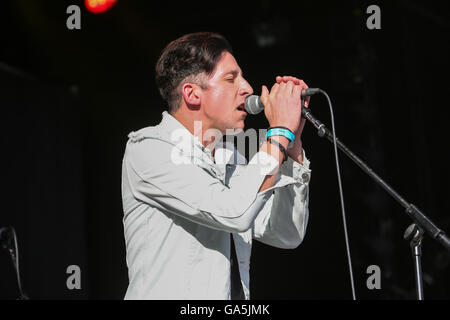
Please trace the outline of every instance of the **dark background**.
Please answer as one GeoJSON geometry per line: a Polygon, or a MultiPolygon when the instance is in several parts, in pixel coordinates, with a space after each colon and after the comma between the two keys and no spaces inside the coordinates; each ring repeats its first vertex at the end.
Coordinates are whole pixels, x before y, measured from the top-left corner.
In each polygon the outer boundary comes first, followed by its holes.
{"type": "MultiPolygon", "coordinates": [[[[450,232],[448,131],[447,127],[450,20],[444,2],[402,1],[373,2],[365,1],[242,1],[177,3],[170,1],[118,1],[112,9],[100,15],[89,14],[81,1],[2,1],[0,16],[0,103],[2,114],[1,201],[0,226],[13,225],[17,232],[20,251],[20,265],[25,291],[33,299],[122,299],[128,283],[122,221],[121,189],[121,162],[128,132],[159,123],[165,106],[158,94],[154,81],[154,66],[160,52],[168,42],[185,33],[200,31],[220,32],[232,43],[235,56],[255,92],[259,93],[262,84],[271,85],[277,75],[292,75],[302,78],[312,87],[319,87],[327,91],[333,102],[338,137],[409,201],[417,205],[444,231],[450,232]],[[82,272],[82,290],[67,290],[68,265],[79,265],[82,272]],[[68,30],[66,7],[77,3],[81,9],[81,30],[68,30]],[[368,30],[366,9],[372,3],[381,7],[381,30],[368,30]]],[[[307,123],[302,140],[313,170],[310,188],[310,216],[307,234],[301,246],[294,250],[282,250],[255,243],[252,255],[251,288],[253,299],[352,299],[332,144],[319,138],[311,125],[307,123]]],[[[340,159],[357,298],[366,299],[415,299],[413,266],[408,244],[403,238],[403,232],[411,222],[400,206],[341,153],[340,159]],[[373,264],[381,267],[381,290],[368,290],[366,268],[373,264]]],[[[450,295],[450,255],[427,235],[422,246],[425,298],[448,299],[450,295]]],[[[15,299],[18,295],[14,272],[6,250],[0,251],[0,298],[15,299]]],[[[315,115],[331,127],[328,105],[323,97],[315,96],[310,103],[315,115]]],[[[268,124],[261,115],[247,118],[247,128],[264,128],[268,124]]]]}

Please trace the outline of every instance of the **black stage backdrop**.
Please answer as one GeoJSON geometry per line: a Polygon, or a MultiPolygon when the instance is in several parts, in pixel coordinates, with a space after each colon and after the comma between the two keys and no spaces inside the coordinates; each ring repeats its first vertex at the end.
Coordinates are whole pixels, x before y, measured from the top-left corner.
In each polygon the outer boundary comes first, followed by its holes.
{"type": "MultiPolygon", "coordinates": [[[[154,66],[159,53],[168,42],[185,33],[199,31],[215,31],[223,34],[232,44],[236,58],[255,92],[259,94],[262,83],[271,86],[276,75],[294,75],[306,80],[310,87],[319,87],[327,91],[333,101],[338,137],[409,201],[421,208],[439,227],[450,233],[448,125],[449,14],[442,2],[402,1],[375,2],[361,1],[334,2],[318,1],[228,1],[221,5],[198,1],[185,7],[172,2],[136,1],[118,1],[110,11],[97,15],[87,12],[82,1],[8,1],[3,3],[0,15],[0,101],[2,116],[2,169],[0,226],[12,225],[16,228],[20,251],[20,265],[25,291],[33,299],[123,299],[128,281],[124,247],[120,185],[122,156],[128,132],[159,122],[165,107],[154,84],[154,66]],[[381,30],[368,30],[366,7],[375,3],[381,8],[381,30]],[[77,3],[81,9],[81,30],[68,30],[66,7],[77,3]],[[67,268],[70,264],[80,266],[82,283],[80,290],[67,290],[67,268]]],[[[251,263],[251,289],[253,299],[351,299],[351,293],[332,144],[318,137],[308,123],[303,134],[304,147],[312,164],[312,179],[310,187],[310,216],[306,239],[296,250],[282,250],[255,243],[251,263]]],[[[408,243],[403,240],[403,232],[411,222],[400,206],[341,153],[340,158],[357,297],[365,299],[414,299],[414,274],[408,243]],[[378,265],[381,270],[381,290],[369,290],[366,285],[369,265],[378,265]]],[[[425,298],[446,299],[450,297],[450,255],[427,235],[422,246],[425,298]]],[[[18,295],[13,268],[5,250],[0,252],[0,298],[14,299],[18,295]]],[[[315,115],[330,126],[328,106],[322,96],[314,96],[311,103],[315,115]]],[[[247,118],[247,128],[265,128],[268,124],[262,115],[247,118]]]]}

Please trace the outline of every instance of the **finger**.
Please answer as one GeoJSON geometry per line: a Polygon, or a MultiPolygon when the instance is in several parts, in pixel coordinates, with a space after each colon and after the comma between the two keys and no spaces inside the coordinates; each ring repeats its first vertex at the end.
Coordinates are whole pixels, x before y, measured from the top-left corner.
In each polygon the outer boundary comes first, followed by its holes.
{"type": "Polygon", "coordinates": [[[307,108],[309,107],[310,96],[309,96],[305,98],[302,98],[302,108],[303,106],[307,108]]]}
{"type": "Polygon", "coordinates": [[[293,93],[294,86],[295,86],[293,82],[291,81],[290,81],[286,83],[286,93],[290,95],[293,93]]]}
{"type": "Polygon", "coordinates": [[[292,95],[293,93],[294,97],[300,97],[301,91],[301,86],[297,85],[294,85],[292,95]]]}
{"type": "Polygon", "coordinates": [[[305,100],[305,107],[309,107],[310,98],[312,97],[308,96],[305,100]]]}
{"type": "Polygon", "coordinates": [[[283,81],[288,82],[286,81],[290,81],[295,82],[293,83],[297,85],[301,84],[301,82],[302,80],[292,76],[284,76],[283,79],[283,81]]]}
{"type": "MultiPolygon", "coordinates": [[[[309,88],[307,84],[302,80],[301,79],[301,83],[300,86],[302,87],[302,91],[309,88]]],[[[308,107],[309,106],[310,96],[306,97],[306,98],[304,102],[305,107],[308,107]]]]}
{"type": "Polygon", "coordinates": [[[292,95],[296,98],[300,98],[300,95],[302,91],[302,88],[298,85],[294,85],[294,87],[292,89],[292,95]]]}
{"type": "Polygon", "coordinates": [[[272,87],[270,91],[270,96],[274,96],[277,95],[280,89],[280,84],[276,83],[272,86],[272,87]]]}
{"type": "Polygon", "coordinates": [[[286,83],[290,81],[294,82],[294,84],[298,85],[300,84],[302,80],[295,77],[290,76],[286,76],[280,77],[282,76],[277,76],[276,78],[276,82],[280,84],[281,83],[283,82],[286,83]]]}
{"type": "Polygon", "coordinates": [[[302,80],[300,80],[300,85],[301,85],[303,89],[305,89],[309,88],[307,84],[302,80]]]}
{"type": "Polygon", "coordinates": [[[261,91],[261,100],[264,105],[266,105],[266,103],[268,99],[269,93],[268,88],[264,85],[263,84],[261,91]]]}
{"type": "Polygon", "coordinates": [[[284,82],[281,82],[279,86],[279,88],[278,95],[281,96],[285,96],[286,94],[290,94],[290,92],[288,88],[288,84],[284,82]]]}

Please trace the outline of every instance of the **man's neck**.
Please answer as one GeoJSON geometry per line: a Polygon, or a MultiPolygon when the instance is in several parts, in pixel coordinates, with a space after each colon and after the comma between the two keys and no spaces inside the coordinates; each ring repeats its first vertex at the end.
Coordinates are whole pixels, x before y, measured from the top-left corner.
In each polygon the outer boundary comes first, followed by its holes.
{"type": "MultiPolygon", "coordinates": [[[[210,149],[213,157],[214,157],[214,152],[217,142],[215,143],[214,138],[209,137],[207,133],[212,131],[207,131],[211,129],[206,120],[199,119],[198,112],[182,112],[178,110],[171,115],[178,121],[193,135],[201,142],[203,146],[210,149]]],[[[217,133],[217,129],[213,131],[217,133]]]]}

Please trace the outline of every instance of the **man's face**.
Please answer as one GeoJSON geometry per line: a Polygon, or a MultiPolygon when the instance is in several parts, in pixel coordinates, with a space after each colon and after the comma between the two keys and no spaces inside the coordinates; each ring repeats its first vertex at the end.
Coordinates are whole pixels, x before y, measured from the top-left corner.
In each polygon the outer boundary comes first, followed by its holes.
{"type": "Polygon", "coordinates": [[[208,128],[219,129],[224,135],[227,129],[239,129],[243,130],[245,125],[244,120],[247,115],[244,109],[245,98],[253,93],[253,89],[243,77],[241,70],[233,56],[228,52],[224,52],[216,66],[211,77],[207,82],[207,89],[204,89],[201,102],[204,118],[208,128]]]}

